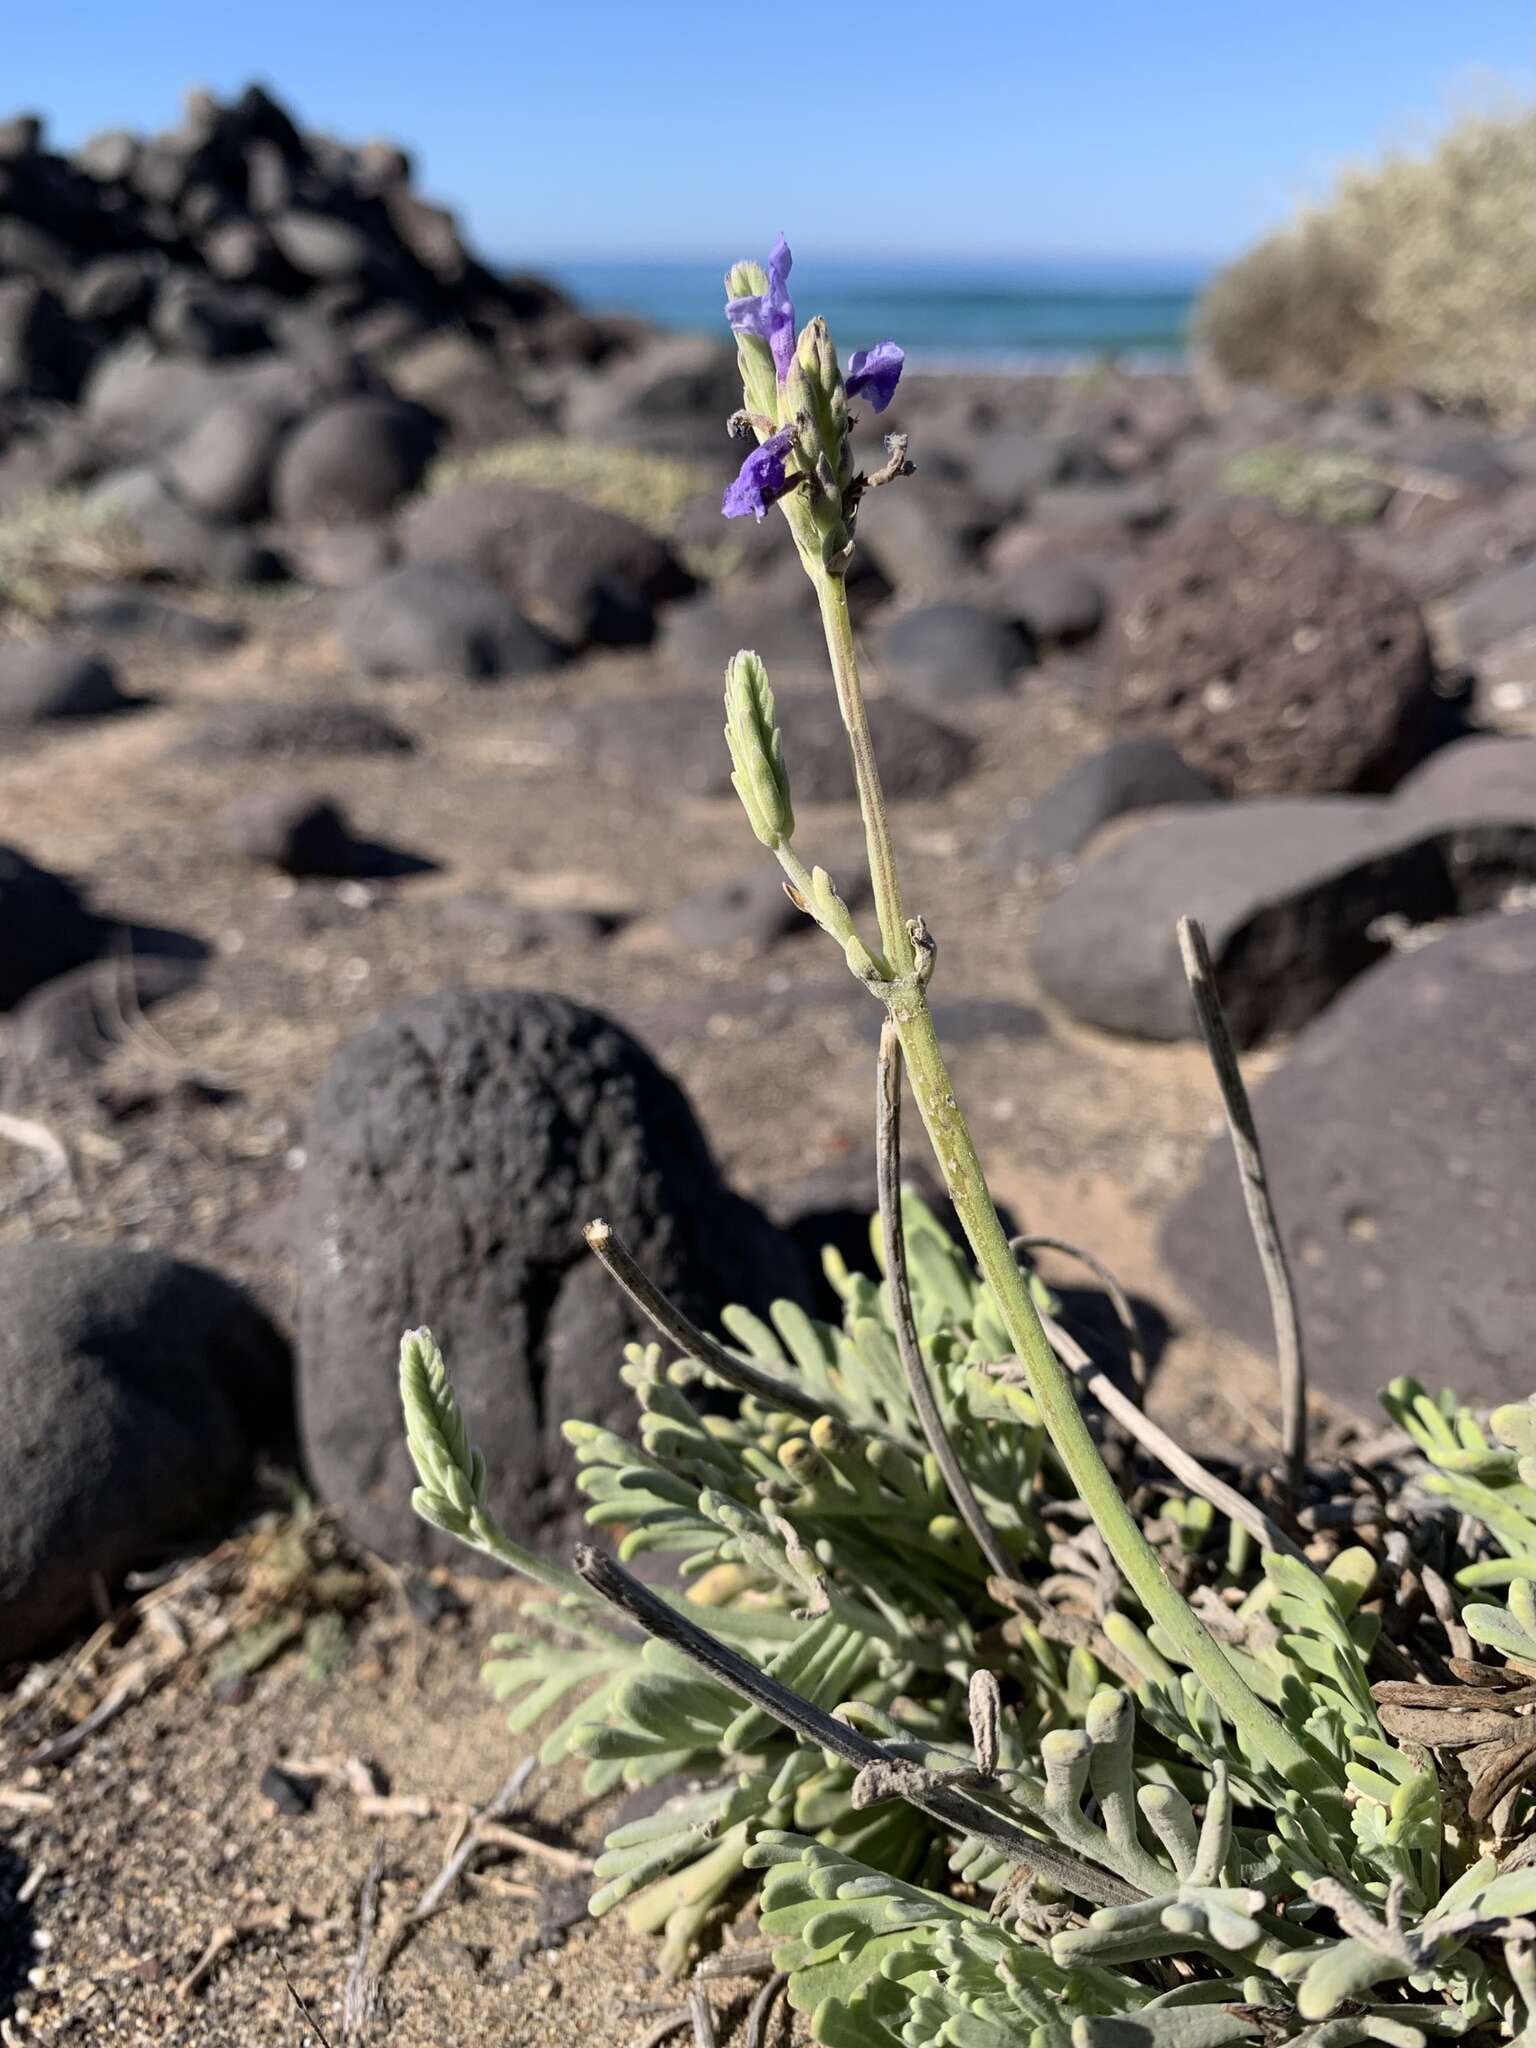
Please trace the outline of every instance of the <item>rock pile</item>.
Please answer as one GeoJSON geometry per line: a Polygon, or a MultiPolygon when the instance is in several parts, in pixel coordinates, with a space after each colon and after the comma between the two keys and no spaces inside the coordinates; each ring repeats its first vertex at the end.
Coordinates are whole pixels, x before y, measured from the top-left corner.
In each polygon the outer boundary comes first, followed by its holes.
{"type": "Polygon", "coordinates": [[[467,247],[452,214],[415,191],[409,154],[386,141],[349,146],[325,135],[303,135],[286,109],[256,84],[225,105],[202,90],[188,94],[180,126],[158,136],[100,133],[69,157],[48,151],[40,121],[7,123],[0,175],[0,396],[71,400],[126,359],[125,343],[148,344],[172,360],[211,364],[284,352],[322,358],[340,342],[363,354],[451,327],[519,352],[571,342],[571,309],[553,288],[534,279],[499,276],[467,247]]]}
{"type": "Polygon", "coordinates": [[[416,484],[441,445],[477,445],[525,431],[533,415],[518,378],[534,363],[594,363],[631,337],[623,325],[582,317],[547,283],[495,272],[467,246],[451,214],[415,191],[408,153],[382,141],[353,146],[301,130],[269,93],[254,85],[227,104],[194,91],[179,127],[163,135],[99,134],[69,157],[48,150],[40,123],[23,117],[5,125],[0,150],[0,512],[58,485],[87,488],[91,507],[135,535],[144,568],[190,581],[245,582],[276,574],[285,551],[236,539],[233,530],[269,518],[295,530],[382,518],[416,484]]]}

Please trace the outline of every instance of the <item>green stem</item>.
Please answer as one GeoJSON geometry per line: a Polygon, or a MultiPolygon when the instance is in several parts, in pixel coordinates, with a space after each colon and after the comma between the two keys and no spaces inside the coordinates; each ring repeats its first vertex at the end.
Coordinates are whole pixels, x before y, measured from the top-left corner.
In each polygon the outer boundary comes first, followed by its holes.
{"type": "Polygon", "coordinates": [[[478,1510],[470,1516],[468,1529],[459,1540],[512,1571],[555,1594],[576,1600],[586,1607],[595,1604],[590,1588],[572,1572],[507,1537],[497,1522],[484,1510],[478,1510]]]}
{"type": "Polygon", "coordinates": [[[850,743],[882,945],[893,979],[913,974],[916,955],[906,921],[857,662],[844,578],[824,572],[813,574],[841,712],[850,743]]]}
{"type": "Polygon", "coordinates": [[[879,920],[893,981],[885,1000],[902,1045],[913,1090],[952,1203],[1003,1319],[1054,1447],[1137,1599],[1254,1751],[1292,1782],[1304,1785],[1317,1777],[1317,1766],[1299,1742],[1247,1685],[1174,1587],[1105,1466],[1077,1402],[1070,1376],[1055,1355],[988,1191],[983,1169],[955,1095],[923,987],[915,974],[915,954],[900,894],[881,784],[875,761],[842,578],[814,575],[842,715],[848,732],[879,920]]]}

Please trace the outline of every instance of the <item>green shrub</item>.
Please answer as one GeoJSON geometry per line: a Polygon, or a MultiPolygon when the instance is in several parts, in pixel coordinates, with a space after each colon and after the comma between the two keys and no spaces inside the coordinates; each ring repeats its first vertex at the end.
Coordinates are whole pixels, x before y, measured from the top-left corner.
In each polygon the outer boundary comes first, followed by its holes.
{"type": "Polygon", "coordinates": [[[109,512],[90,508],[78,492],[62,489],[38,495],[0,518],[0,606],[11,604],[23,612],[42,618],[50,616],[58,583],[76,579],[128,580],[141,574],[145,566],[142,548],[128,526],[109,512]]]}
{"type": "Polygon", "coordinates": [[[1464,118],[1427,157],[1392,156],[1378,168],[1344,175],[1329,201],[1265,240],[1212,281],[1197,315],[1196,339],[1226,374],[1307,395],[1399,385],[1414,386],[1444,402],[1514,415],[1536,407],[1536,112],[1464,118]]]}
{"type": "Polygon", "coordinates": [[[675,1619],[649,1640],[630,1635],[585,1582],[515,1552],[485,1505],[487,1476],[462,1429],[438,1351],[424,1331],[406,1339],[402,1378],[424,1514],[548,1587],[485,1668],[519,1735],[543,1724],[542,1760],[585,1759],[587,1793],[691,1780],[652,1817],[616,1828],[598,1862],[593,1914],[623,1908],[633,1929],[663,1935],[662,1967],[677,1972],[754,1871],[775,1960],[825,2048],[912,2048],[931,2042],[1001,2048],[1211,2048],[1242,2039],[1422,2047],[1428,2032],[1530,2033],[1536,1869],[1522,1859],[1536,1754],[1519,1714],[1536,1664],[1536,1408],[1518,1403],[1484,1424],[1463,1405],[1402,1379],[1385,1396],[1423,1504],[1398,1556],[1336,1543],[1326,1570],[1257,1547],[1245,1529],[1143,1470],[1144,1512],[1171,1576],[1223,1625],[1231,1660],[1304,1745],[1309,1768],[1288,1777],[1249,1750],[1159,1627],[1141,1628],[1079,1519],[1028,1392],[994,1365],[1003,1338],[995,1304],[931,1215],[907,1197],[914,1319],[950,1437],[1013,1569],[999,1582],[954,1515],[905,1388],[885,1288],[826,1258],[846,1311],[837,1329],[782,1305],[771,1327],[736,1309],[724,1324],[744,1355],[827,1411],[815,1422],[751,1396],[733,1417],[701,1412],[685,1390],[709,1368],[635,1345],[622,1374],[641,1406],[638,1440],[570,1422],[592,1526],[620,1534],[619,1557],[662,1551],[679,1561],[685,1593],[669,1604],[831,1721],[846,1750],[795,1734],[695,1661],[675,1619]],[[1404,1636],[1401,1574],[1435,1554],[1452,1579],[1438,1619],[1404,1636]],[[1471,1638],[1497,1654],[1479,1674],[1454,1658],[1471,1638]],[[947,1827],[932,1812],[946,1793],[965,1807],[947,1827]],[[1448,1652],[1463,1683],[1432,1684],[1448,1652]]]}
{"type": "Polygon", "coordinates": [[[1285,516],[1313,520],[1332,525],[1354,525],[1375,521],[1392,495],[1392,485],[1383,479],[1371,464],[1360,458],[1275,443],[1238,455],[1226,466],[1222,481],[1229,491],[1265,499],[1285,516]]]}

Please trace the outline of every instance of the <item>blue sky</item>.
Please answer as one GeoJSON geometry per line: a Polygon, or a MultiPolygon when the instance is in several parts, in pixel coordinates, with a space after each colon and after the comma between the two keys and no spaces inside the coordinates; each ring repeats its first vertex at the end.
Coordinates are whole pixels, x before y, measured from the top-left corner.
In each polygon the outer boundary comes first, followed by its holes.
{"type": "Polygon", "coordinates": [[[765,246],[780,225],[806,256],[1215,258],[1232,252],[1326,185],[1345,160],[1422,142],[1461,105],[1529,87],[1536,39],[1531,0],[1027,0],[885,0],[885,5],[811,5],[808,0],[412,0],[138,0],[38,6],[15,0],[4,28],[4,110],[33,105],[65,144],[101,126],[168,126],[189,82],[227,91],[260,76],[312,123],[352,139],[383,132],[415,147],[429,194],[458,207],[481,246],[503,260],[673,255],[718,262],[765,246]]]}

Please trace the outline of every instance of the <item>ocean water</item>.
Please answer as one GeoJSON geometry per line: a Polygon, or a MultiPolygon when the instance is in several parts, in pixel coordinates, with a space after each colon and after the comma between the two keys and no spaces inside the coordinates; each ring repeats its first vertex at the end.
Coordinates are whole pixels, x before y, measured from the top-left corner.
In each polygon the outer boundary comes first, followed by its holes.
{"type": "MultiPolygon", "coordinates": [[[[799,315],[823,312],[846,351],[889,337],[902,343],[916,368],[1052,367],[1114,356],[1145,365],[1176,362],[1183,356],[1192,308],[1204,277],[1192,266],[1145,264],[897,265],[810,262],[797,264],[793,279],[799,315]]],[[[718,271],[704,262],[618,260],[559,263],[543,267],[580,302],[591,309],[636,313],[676,331],[720,333],[723,295],[718,271]]]]}

